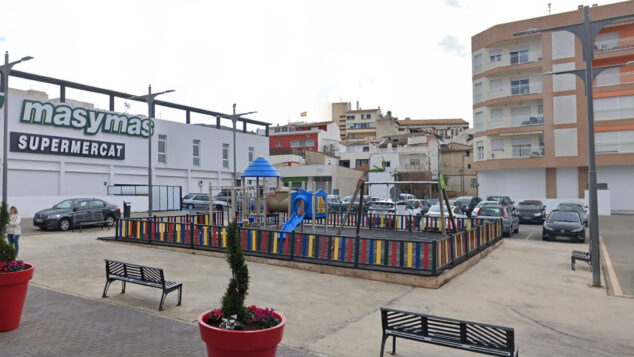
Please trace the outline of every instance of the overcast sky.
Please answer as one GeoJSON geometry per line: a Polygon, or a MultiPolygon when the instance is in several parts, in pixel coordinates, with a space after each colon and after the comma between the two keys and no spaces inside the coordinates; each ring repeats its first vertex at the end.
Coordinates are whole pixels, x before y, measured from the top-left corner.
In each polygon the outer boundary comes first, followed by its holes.
{"type": "MultiPolygon", "coordinates": [[[[175,93],[164,95],[159,99],[230,113],[232,103],[238,103],[238,112],[259,111],[250,118],[280,124],[300,120],[300,112],[307,111],[309,121],[330,120],[330,103],[337,101],[359,102],[362,108],[381,107],[384,113],[389,110],[400,118],[463,118],[472,122],[472,111],[470,42],[472,36],[496,24],[547,15],[550,1],[553,14],[575,10],[581,2],[577,0],[517,0],[496,1],[492,0],[276,1],[271,0],[237,1],[35,1],[3,1],[3,15],[0,24],[0,50],[10,52],[11,61],[30,54],[36,58],[14,69],[135,94],[145,94],[150,83],[155,91],[174,89],[175,93]]],[[[11,86],[26,89],[46,89],[53,98],[59,96],[52,88],[14,79],[11,86]]],[[[66,96],[95,102],[99,107],[107,106],[107,99],[69,91],[66,96]]],[[[176,118],[174,112],[163,110],[156,114],[165,119],[184,121],[184,114],[176,118]]],[[[133,104],[130,112],[145,113],[144,106],[133,104]]],[[[600,5],[613,2],[593,0],[600,5]]]]}

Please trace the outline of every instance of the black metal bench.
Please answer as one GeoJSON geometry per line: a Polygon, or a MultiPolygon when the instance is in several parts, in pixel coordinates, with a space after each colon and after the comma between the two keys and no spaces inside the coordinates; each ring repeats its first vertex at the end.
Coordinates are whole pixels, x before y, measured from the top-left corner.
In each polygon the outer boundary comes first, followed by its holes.
{"type": "Polygon", "coordinates": [[[507,356],[514,357],[519,355],[519,348],[515,346],[514,337],[514,329],[505,327],[451,319],[391,309],[381,307],[382,327],[383,331],[380,356],[384,355],[384,348],[388,337],[393,336],[392,354],[395,354],[396,342],[396,337],[479,353],[497,356],[507,356]]]}
{"type": "Polygon", "coordinates": [[[592,269],[592,261],[591,263],[592,255],[592,245],[590,242],[589,247],[589,251],[587,252],[573,250],[571,256],[571,268],[574,272],[575,268],[575,262],[576,260],[585,261],[592,269]]]}
{"type": "Polygon", "coordinates": [[[126,283],[132,283],[157,288],[162,290],[162,295],[159,307],[159,311],[163,311],[163,305],[166,295],[174,290],[178,290],[178,301],[177,306],[181,305],[182,283],[178,283],[165,280],[163,270],[164,269],[127,263],[105,259],[106,267],[106,282],[102,298],[107,297],[107,292],[111,282],[118,280],[122,282],[122,289],[121,294],[125,293],[126,283]]]}

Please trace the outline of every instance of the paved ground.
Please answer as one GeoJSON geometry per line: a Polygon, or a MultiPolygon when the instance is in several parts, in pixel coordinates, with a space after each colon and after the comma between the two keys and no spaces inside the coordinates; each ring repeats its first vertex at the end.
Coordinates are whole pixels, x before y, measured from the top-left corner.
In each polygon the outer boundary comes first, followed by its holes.
{"type": "MultiPolygon", "coordinates": [[[[186,323],[149,314],[142,311],[78,297],[30,285],[20,327],[16,330],[0,334],[0,341],[3,356],[139,356],[205,356],[205,347],[200,337],[197,324],[186,323]]],[[[297,351],[280,345],[277,355],[285,357],[317,357],[314,355],[297,351]]]]}
{"type": "MultiPolygon", "coordinates": [[[[519,229],[528,239],[510,238],[480,262],[441,288],[433,290],[317,273],[249,262],[251,285],[247,303],[273,307],[286,315],[288,323],[282,345],[299,351],[328,356],[372,357],[378,354],[381,334],[379,308],[385,306],[513,327],[523,356],[601,356],[632,355],[634,348],[631,329],[634,318],[634,300],[607,296],[604,289],[589,288],[590,277],[588,267],[581,264],[576,272],[569,269],[570,249],[583,249],[583,245],[576,243],[544,242],[529,234],[540,226],[523,226],[519,229]]],[[[187,323],[194,321],[199,312],[218,305],[230,273],[224,258],[199,253],[195,254],[138,245],[98,241],[94,239],[104,233],[97,229],[76,233],[51,232],[27,236],[22,241],[21,257],[37,266],[32,284],[81,297],[187,323]],[[184,283],[183,306],[176,306],[176,293],[168,297],[163,313],[156,311],[160,293],[154,289],[129,284],[125,295],[115,294],[118,285],[113,285],[109,299],[100,299],[104,281],[104,257],[163,267],[167,278],[184,283]]],[[[466,354],[434,346],[404,341],[398,343],[399,356],[462,356],[466,354]]],[[[94,324],[100,325],[102,318],[96,318],[94,324]]]]}
{"type": "Polygon", "coordinates": [[[634,215],[620,215],[618,216],[604,216],[599,218],[600,230],[602,235],[616,275],[623,293],[634,297],[634,215]]]}

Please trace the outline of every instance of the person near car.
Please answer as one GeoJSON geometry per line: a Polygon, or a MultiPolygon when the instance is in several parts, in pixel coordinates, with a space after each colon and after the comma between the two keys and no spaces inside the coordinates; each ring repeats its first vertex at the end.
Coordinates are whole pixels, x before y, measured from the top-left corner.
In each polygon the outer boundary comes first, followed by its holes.
{"type": "Polygon", "coordinates": [[[9,243],[13,245],[17,256],[19,251],[19,238],[21,234],[21,219],[15,206],[11,206],[9,212],[10,213],[8,226],[7,229],[7,236],[9,243]]]}

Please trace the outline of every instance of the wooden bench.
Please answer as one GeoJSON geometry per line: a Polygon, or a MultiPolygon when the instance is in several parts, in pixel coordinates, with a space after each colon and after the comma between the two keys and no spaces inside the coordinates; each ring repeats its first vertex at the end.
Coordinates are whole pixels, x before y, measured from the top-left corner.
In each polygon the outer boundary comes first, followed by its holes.
{"type": "Polygon", "coordinates": [[[571,254],[571,268],[574,272],[575,268],[575,262],[576,260],[585,261],[592,269],[592,261],[591,263],[592,255],[592,243],[590,243],[589,246],[589,251],[587,252],[573,250],[571,254]]]}
{"type": "Polygon", "coordinates": [[[519,355],[519,348],[514,345],[514,329],[505,327],[451,319],[391,309],[381,307],[382,327],[383,331],[380,356],[383,357],[385,344],[389,336],[393,336],[392,354],[395,354],[396,342],[397,337],[425,343],[429,343],[447,347],[496,356],[507,356],[514,357],[519,355]]]}
{"type": "Polygon", "coordinates": [[[105,259],[106,269],[106,282],[102,298],[107,297],[107,292],[111,282],[118,280],[122,282],[122,289],[121,294],[125,293],[126,283],[132,283],[157,288],[162,290],[162,295],[159,306],[159,311],[163,311],[163,305],[166,295],[174,290],[178,290],[178,301],[177,306],[181,304],[182,288],[182,284],[165,280],[163,270],[164,269],[127,263],[105,259]]]}

